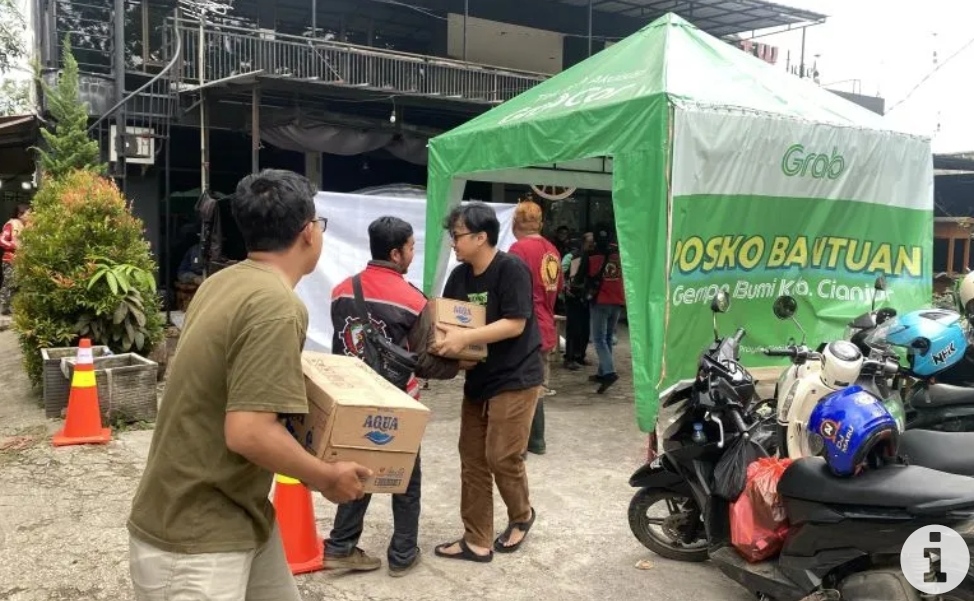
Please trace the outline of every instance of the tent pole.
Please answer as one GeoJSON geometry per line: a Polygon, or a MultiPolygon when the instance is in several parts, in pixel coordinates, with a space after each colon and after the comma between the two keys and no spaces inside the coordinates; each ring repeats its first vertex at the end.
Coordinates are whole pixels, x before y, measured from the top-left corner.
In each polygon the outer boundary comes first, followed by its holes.
{"type": "Polygon", "coordinates": [[[592,44],[593,42],[592,37],[593,15],[593,0],[589,0],[588,5],[588,23],[587,21],[588,28],[588,56],[591,57],[592,55],[592,44]]]}

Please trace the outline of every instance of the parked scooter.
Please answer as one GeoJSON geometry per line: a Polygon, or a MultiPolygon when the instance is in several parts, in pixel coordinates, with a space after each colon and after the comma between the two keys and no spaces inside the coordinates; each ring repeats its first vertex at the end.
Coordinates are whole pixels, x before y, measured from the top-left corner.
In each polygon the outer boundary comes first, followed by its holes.
{"type": "MultiPolygon", "coordinates": [[[[729,503],[713,493],[712,479],[715,466],[738,437],[747,436],[761,424],[746,412],[747,394],[753,394],[753,382],[735,360],[730,360],[745,332],[740,328],[735,335],[711,346],[701,359],[699,375],[688,388],[674,387],[661,400],[658,430],[662,453],[656,462],[638,470],[630,483],[638,479],[642,496],[668,500],[682,496],[681,515],[663,529],[684,538],[680,541],[656,539],[649,548],[666,557],[688,561],[710,560],[723,572],[759,598],[780,601],[799,601],[829,591],[848,601],[885,598],[891,601],[921,601],[921,595],[910,586],[898,566],[903,543],[917,528],[935,524],[951,527],[963,535],[970,546],[974,538],[974,480],[917,466],[892,465],[867,471],[855,478],[836,478],[820,458],[800,459],[787,468],[777,486],[790,526],[777,558],[749,564],[730,543],[729,503]],[[688,551],[683,543],[692,535],[698,539],[699,547],[688,551]]],[[[974,582],[969,578],[948,595],[958,601],[974,600],[974,582]]],[[[728,310],[727,294],[719,293],[712,307],[715,313],[728,310]]]]}
{"type": "MultiPolygon", "coordinates": [[[[729,309],[729,297],[720,293],[712,300],[714,339],[700,357],[697,378],[678,381],[660,394],[661,407],[667,404],[673,406],[696,399],[699,406],[704,408],[713,403],[707,399],[708,390],[733,398],[754,426],[751,439],[770,456],[777,453],[777,438],[774,431],[774,414],[770,401],[761,401],[755,398],[755,382],[752,376],[739,362],[739,344],[746,332],[739,328],[734,336],[720,338],[715,316],[729,309]]],[[[662,478],[662,458],[658,455],[640,468],[630,477],[630,485],[638,489],[631,501],[629,509],[629,523],[634,536],[647,547],[663,557],[684,561],[703,561],[707,559],[706,538],[699,508],[687,489],[651,486],[662,478]],[[650,518],[647,511],[662,503],[670,514],[664,518],[650,518]],[[653,530],[654,526],[661,528],[659,535],[653,530]]],[[[705,409],[697,422],[689,426],[698,438],[705,436],[705,427],[713,428],[705,409]]],[[[667,432],[662,412],[657,420],[656,439],[660,443],[667,432]]],[[[717,448],[724,448],[723,426],[717,448]]],[[[674,475],[673,484],[680,480],[674,475]]]]}
{"type": "MultiPolygon", "coordinates": [[[[780,455],[795,459],[812,455],[804,428],[816,404],[828,394],[854,384],[859,385],[881,399],[896,420],[901,431],[905,428],[904,409],[898,395],[889,386],[887,380],[899,373],[899,365],[892,356],[877,349],[870,349],[869,359],[865,357],[858,344],[843,339],[821,344],[815,352],[805,345],[806,332],[796,318],[797,302],[792,296],[777,297],[772,310],[779,320],[792,320],[802,333],[801,342],[781,349],[765,349],[764,355],[791,358],[792,365],[782,371],[776,388],[777,432],[780,455]]],[[[855,320],[860,324],[874,329],[877,316],[874,306],[871,312],[855,320]]],[[[860,340],[860,344],[866,345],[866,340],[860,340]]]]}

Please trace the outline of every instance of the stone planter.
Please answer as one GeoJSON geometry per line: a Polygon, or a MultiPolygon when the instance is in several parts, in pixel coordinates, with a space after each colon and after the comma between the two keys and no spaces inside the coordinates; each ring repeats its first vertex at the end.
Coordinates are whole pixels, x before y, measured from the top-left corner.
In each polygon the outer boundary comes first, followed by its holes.
{"type": "MultiPolygon", "coordinates": [[[[77,358],[78,347],[41,348],[43,364],[43,389],[42,400],[46,418],[60,418],[62,410],[66,408],[70,389],[70,381],[65,379],[61,367],[61,359],[66,358],[77,358]]],[[[98,358],[109,353],[108,346],[92,346],[93,357],[98,358]]]]}
{"type": "MultiPolygon", "coordinates": [[[[130,423],[135,421],[154,422],[158,408],[156,384],[159,367],[157,363],[133,353],[118,354],[94,359],[96,383],[100,406],[104,425],[114,422],[130,423]]],[[[70,383],[76,361],[74,357],[61,359],[62,376],[70,383]]]]}

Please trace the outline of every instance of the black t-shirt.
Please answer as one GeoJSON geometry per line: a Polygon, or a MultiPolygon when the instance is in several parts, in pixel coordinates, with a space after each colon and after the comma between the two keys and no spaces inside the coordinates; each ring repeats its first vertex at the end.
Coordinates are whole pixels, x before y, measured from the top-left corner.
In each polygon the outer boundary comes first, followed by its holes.
{"type": "Polygon", "coordinates": [[[444,290],[444,297],[486,306],[487,324],[506,318],[527,320],[523,332],[517,337],[488,344],[488,358],[466,373],[464,396],[473,402],[483,402],[505,391],[520,390],[542,385],[543,379],[543,366],[541,356],[541,338],[533,308],[533,286],[530,271],[521,258],[499,251],[488,267],[480,276],[475,276],[469,264],[461,264],[452,271],[444,290]]]}

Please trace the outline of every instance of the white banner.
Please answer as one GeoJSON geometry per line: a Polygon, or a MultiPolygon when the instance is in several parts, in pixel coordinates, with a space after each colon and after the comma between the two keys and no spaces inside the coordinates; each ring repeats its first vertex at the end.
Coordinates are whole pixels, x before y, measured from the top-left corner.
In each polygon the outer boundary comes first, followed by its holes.
{"type": "Polygon", "coordinates": [[[714,110],[705,111],[676,110],[672,186],[674,196],[709,195],[739,195],[787,198],[811,198],[856,201],[927,211],[932,210],[933,166],[929,140],[898,132],[826,125],[761,115],[731,114],[714,110]]]}
{"type": "MultiPolygon", "coordinates": [[[[343,280],[362,270],[371,258],[368,235],[368,225],[378,217],[389,215],[401,218],[413,225],[415,242],[415,255],[406,279],[423,290],[423,275],[426,215],[426,198],[361,195],[319,192],[315,200],[318,215],[328,218],[329,222],[319,263],[315,271],[304,278],[295,289],[309,310],[309,327],[306,346],[307,350],[330,352],[333,331],[330,314],[331,294],[333,288],[343,280]]],[[[515,205],[489,203],[497,213],[500,223],[499,249],[507,251],[515,240],[511,230],[515,205]]],[[[451,253],[447,274],[458,264],[451,253]]],[[[436,235],[445,235],[444,230],[438,230],[436,235]]]]}

